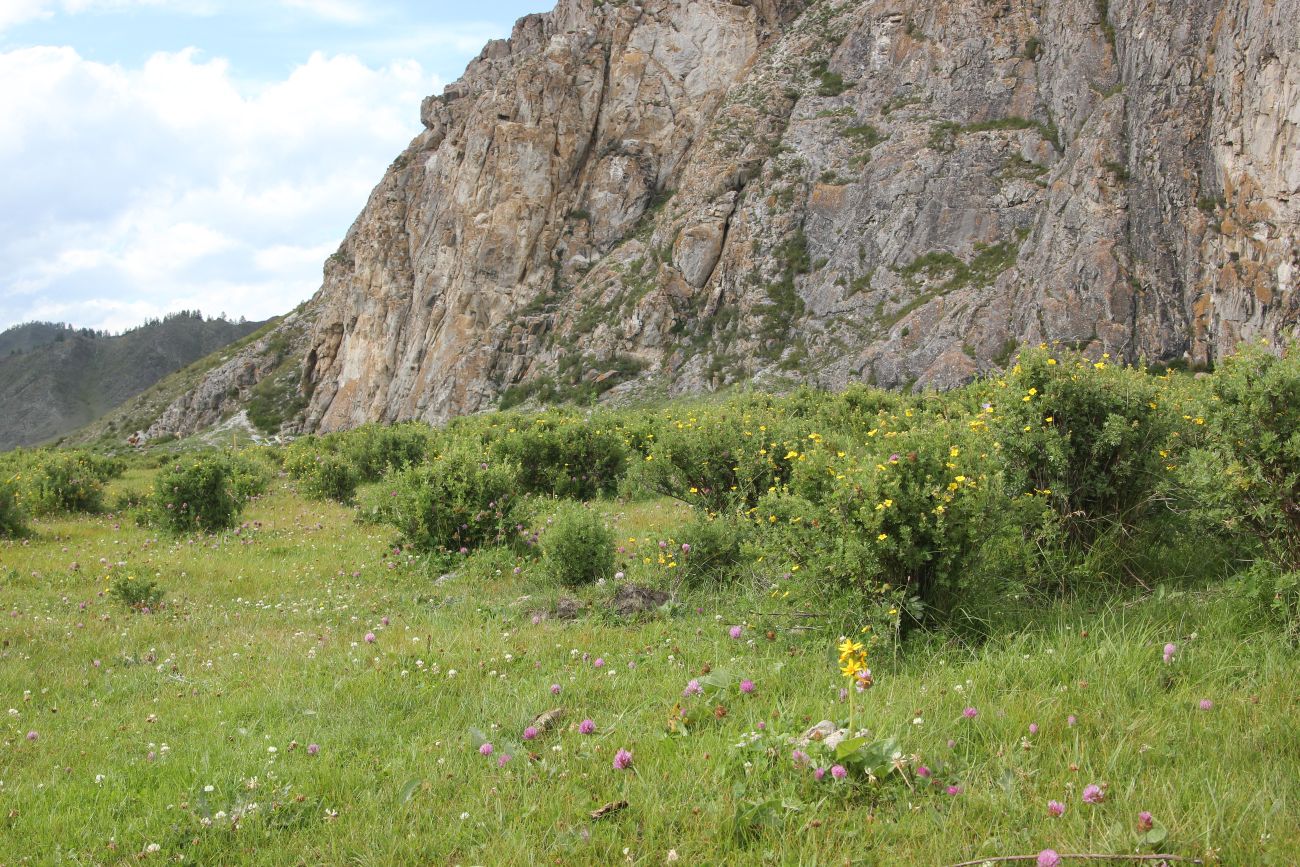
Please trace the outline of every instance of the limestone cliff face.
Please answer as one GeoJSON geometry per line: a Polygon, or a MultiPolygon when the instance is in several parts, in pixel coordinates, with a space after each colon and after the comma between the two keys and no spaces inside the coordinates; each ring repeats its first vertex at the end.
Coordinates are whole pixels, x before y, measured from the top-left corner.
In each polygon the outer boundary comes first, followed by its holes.
{"type": "Polygon", "coordinates": [[[509,40],[490,43],[459,80],[423,105],[424,131],[392,165],[325,271],[302,346],[303,428],[329,430],[377,419],[441,419],[494,406],[505,388],[596,380],[623,393],[653,382],[679,393],[780,374],[834,387],[860,378],[895,387],[951,386],[1004,363],[1014,342],[1058,339],[1131,360],[1210,362],[1247,338],[1283,341],[1297,332],[1300,251],[1300,17],[1278,0],[653,0],[561,0],[553,12],[521,19],[509,40]]]}

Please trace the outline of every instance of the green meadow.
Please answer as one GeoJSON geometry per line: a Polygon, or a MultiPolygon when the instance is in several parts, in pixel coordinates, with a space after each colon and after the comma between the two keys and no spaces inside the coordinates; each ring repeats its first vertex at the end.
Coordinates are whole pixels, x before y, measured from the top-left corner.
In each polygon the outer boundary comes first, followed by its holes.
{"type": "Polygon", "coordinates": [[[1127,368],[1047,348],[1024,352],[1013,371],[948,394],[748,393],[654,407],[484,414],[437,429],[407,424],[214,452],[172,442],[127,454],[27,451],[0,457],[0,864],[955,864],[1026,855],[1026,863],[1121,863],[1294,864],[1300,851],[1300,697],[1294,507],[1300,439],[1300,364],[1249,351],[1208,376],[1127,368]]]}

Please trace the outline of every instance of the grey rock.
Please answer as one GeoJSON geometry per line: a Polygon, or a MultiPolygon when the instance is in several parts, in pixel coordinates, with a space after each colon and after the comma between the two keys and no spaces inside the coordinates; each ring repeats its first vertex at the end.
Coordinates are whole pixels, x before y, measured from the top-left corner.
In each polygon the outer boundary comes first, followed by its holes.
{"type": "MultiPolygon", "coordinates": [[[[951,387],[1005,364],[1014,343],[1058,340],[1118,359],[1210,363],[1249,338],[1280,346],[1296,333],[1300,307],[1300,16],[1274,0],[1112,0],[1104,23],[1093,0],[993,3],[964,0],[838,2],[650,0],[634,5],[561,0],[552,12],[520,19],[508,41],[493,42],[441,96],[424,101],[423,131],[389,169],[325,271],[323,286],[302,312],[301,338],[289,339],[306,407],[294,429],[333,430],[372,420],[443,419],[492,407],[504,388],[557,372],[561,358],[580,355],[579,376],[611,370],[615,358],[641,361],[641,380],[680,394],[794,373],[827,388],[864,380],[891,387],[951,387]]],[[[256,352],[232,360],[169,410],[157,427],[181,433],[210,424],[271,371],[256,352]]],[[[612,398],[642,393],[620,385],[612,398]]]]}

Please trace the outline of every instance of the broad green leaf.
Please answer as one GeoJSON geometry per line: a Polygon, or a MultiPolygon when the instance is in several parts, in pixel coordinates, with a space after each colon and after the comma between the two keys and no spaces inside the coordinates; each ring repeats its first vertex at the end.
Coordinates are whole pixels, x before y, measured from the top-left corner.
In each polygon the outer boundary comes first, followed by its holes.
{"type": "Polygon", "coordinates": [[[842,760],[854,754],[867,745],[867,740],[864,736],[846,739],[838,744],[835,751],[835,756],[837,760],[842,760]]]}

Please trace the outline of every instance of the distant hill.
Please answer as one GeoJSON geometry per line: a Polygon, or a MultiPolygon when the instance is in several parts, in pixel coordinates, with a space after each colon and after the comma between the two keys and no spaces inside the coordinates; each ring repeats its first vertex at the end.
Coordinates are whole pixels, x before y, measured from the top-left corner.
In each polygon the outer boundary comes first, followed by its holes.
{"type": "Polygon", "coordinates": [[[42,322],[30,322],[12,327],[0,334],[0,358],[6,358],[14,354],[27,352],[66,338],[71,333],[77,333],[72,327],[64,323],[42,322]]]}
{"type": "Polygon", "coordinates": [[[0,450],[47,442],[80,427],[145,390],[160,379],[257,330],[263,323],[204,318],[200,313],[187,311],[167,316],[116,336],[56,323],[39,322],[22,324],[0,333],[0,450]]]}

